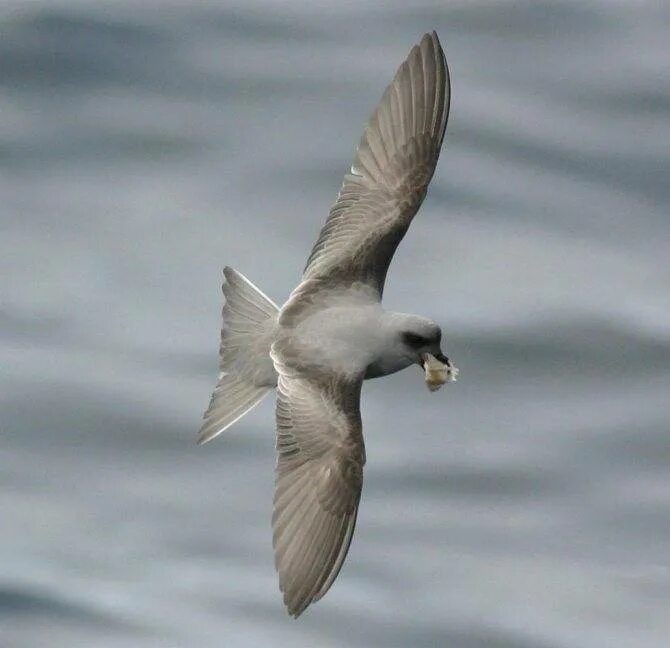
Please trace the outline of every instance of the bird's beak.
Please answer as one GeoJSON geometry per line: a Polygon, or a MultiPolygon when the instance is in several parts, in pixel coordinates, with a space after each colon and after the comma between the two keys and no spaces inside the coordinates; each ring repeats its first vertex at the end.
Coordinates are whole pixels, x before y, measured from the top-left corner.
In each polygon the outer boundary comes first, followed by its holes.
{"type": "Polygon", "coordinates": [[[434,356],[439,361],[448,366],[452,366],[451,365],[449,358],[445,356],[442,352],[440,352],[434,356]]]}
{"type": "Polygon", "coordinates": [[[450,361],[445,355],[440,352],[434,355],[427,353],[422,354],[421,359],[421,363],[425,373],[425,378],[426,384],[430,391],[436,391],[447,382],[455,382],[457,378],[459,371],[450,361]]]}

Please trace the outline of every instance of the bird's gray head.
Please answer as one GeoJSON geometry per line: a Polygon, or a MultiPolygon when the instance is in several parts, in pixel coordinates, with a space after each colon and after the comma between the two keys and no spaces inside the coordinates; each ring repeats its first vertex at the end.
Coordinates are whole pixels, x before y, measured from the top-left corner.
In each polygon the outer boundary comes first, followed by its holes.
{"type": "Polygon", "coordinates": [[[436,323],[429,319],[416,316],[410,316],[405,319],[400,328],[400,334],[401,342],[406,352],[411,358],[413,362],[423,366],[423,355],[429,353],[438,359],[446,363],[448,360],[441,351],[442,332],[440,328],[436,323]]]}
{"type": "Polygon", "coordinates": [[[405,353],[412,364],[417,364],[424,369],[427,385],[432,392],[437,389],[448,380],[455,381],[458,371],[451,363],[449,359],[442,351],[442,332],[439,326],[431,320],[415,316],[408,316],[404,320],[400,329],[400,339],[405,353]]]}

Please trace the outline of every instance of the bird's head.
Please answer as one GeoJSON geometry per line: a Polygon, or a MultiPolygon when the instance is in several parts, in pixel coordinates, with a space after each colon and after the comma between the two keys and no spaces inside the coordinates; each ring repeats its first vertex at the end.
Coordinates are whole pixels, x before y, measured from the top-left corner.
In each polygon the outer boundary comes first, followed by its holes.
{"type": "Polygon", "coordinates": [[[413,317],[406,321],[401,333],[401,341],[405,352],[412,362],[421,366],[425,373],[426,384],[431,391],[435,391],[448,381],[455,382],[459,372],[442,350],[442,331],[437,324],[426,318],[413,317]]]}

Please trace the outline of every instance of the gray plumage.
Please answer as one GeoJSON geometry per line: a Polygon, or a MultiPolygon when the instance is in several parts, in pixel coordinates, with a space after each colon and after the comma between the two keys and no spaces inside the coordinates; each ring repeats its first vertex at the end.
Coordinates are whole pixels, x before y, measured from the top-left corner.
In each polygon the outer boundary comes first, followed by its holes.
{"type": "Polygon", "coordinates": [[[203,444],[216,437],[255,406],[276,384],[276,374],[269,353],[279,308],[246,278],[234,269],[225,267],[223,290],[225,301],[222,314],[224,324],[221,335],[220,356],[220,376],[211,398],[209,406],[204,415],[205,420],[199,432],[198,443],[203,444]]]}
{"type": "Polygon", "coordinates": [[[390,374],[413,364],[431,365],[431,390],[456,373],[441,349],[441,331],[435,323],[418,316],[384,311],[381,302],[386,274],[394,252],[423,201],[439,155],[449,113],[449,72],[436,32],[425,35],[398,70],[365,129],[350,170],[309,257],[301,281],[280,310],[238,272],[226,267],[224,322],[221,347],[221,374],[198,439],[203,443],[217,436],[276,386],[277,462],[273,520],[273,543],[280,587],[289,613],[296,617],[327,592],[340,570],[351,542],[361,494],[365,456],[360,409],[360,390],[365,379],[390,374]]]}

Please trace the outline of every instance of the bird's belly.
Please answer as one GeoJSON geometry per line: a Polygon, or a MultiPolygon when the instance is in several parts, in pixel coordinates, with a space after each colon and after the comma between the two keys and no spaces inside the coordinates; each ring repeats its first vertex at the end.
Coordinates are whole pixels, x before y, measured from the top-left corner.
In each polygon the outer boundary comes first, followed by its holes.
{"type": "Polygon", "coordinates": [[[314,315],[299,325],[291,334],[295,344],[301,348],[305,357],[325,368],[346,373],[358,373],[364,370],[378,353],[379,345],[379,308],[330,308],[314,315]]]}

